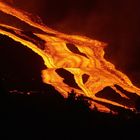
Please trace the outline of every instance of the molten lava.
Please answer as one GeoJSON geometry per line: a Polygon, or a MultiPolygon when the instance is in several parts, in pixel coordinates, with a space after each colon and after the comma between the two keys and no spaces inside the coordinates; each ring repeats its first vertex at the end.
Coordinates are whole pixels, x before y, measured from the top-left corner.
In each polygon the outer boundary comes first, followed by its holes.
{"type": "Polygon", "coordinates": [[[117,85],[126,91],[140,95],[140,89],[133,85],[129,78],[122,72],[117,70],[113,64],[109,62],[104,59],[104,48],[106,45],[105,43],[82,36],[70,35],[65,34],[51,29],[36,19],[28,13],[12,7],[3,2],[0,2],[0,11],[4,13],[14,17],[23,22],[41,31],[40,33],[32,32],[32,37],[27,35],[23,30],[15,27],[10,26],[6,24],[0,24],[0,34],[5,35],[11,38],[15,41],[19,42],[23,45],[29,48],[34,52],[41,56],[47,69],[42,70],[42,78],[44,83],[50,84],[65,97],[73,91],[78,95],[83,95],[88,98],[91,104],[91,107],[96,106],[99,111],[109,112],[110,110],[104,103],[110,105],[132,110],[136,108],[125,105],[118,102],[96,96],[96,93],[102,91],[105,87],[109,87],[113,89],[116,93],[123,98],[129,99],[130,98],[114,85],[117,85]],[[72,75],[70,79],[68,75],[72,75]],[[69,80],[69,83],[64,81],[69,80]],[[42,44],[40,40],[42,40],[42,44]]]}

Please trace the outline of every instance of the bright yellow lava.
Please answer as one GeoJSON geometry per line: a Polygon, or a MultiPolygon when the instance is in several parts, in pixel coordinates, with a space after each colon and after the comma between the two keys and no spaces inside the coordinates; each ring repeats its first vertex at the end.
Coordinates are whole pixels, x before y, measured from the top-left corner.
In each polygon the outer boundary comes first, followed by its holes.
{"type": "Polygon", "coordinates": [[[135,94],[140,95],[140,89],[133,85],[129,78],[123,73],[115,69],[114,65],[104,59],[104,49],[105,43],[85,37],[73,35],[69,35],[53,30],[49,28],[45,25],[32,20],[27,12],[22,11],[12,7],[8,5],[3,2],[0,2],[0,11],[4,13],[15,17],[25,23],[42,31],[42,33],[36,33],[32,32],[33,35],[44,41],[44,49],[41,50],[39,40],[37,43],[36,39],[30,37],[24,34],[22,30],[5,24],[0,24],[0,34],[5,35],[20,43],[29,48],[34,52],[41,56],[47,68],[44,70],[42,70],[42,78],[44,83],[50,84],[55,87],[55,89],[59,91],[66,98],[70,92],[74,91],[77,95],[81,94],[93,100],[91,103],[92,108],[95,104],[99,111],[110,112],[109,108],[99,103],[105,103],[116,106],[128,109],[134,109],[117,102],[108,99],[97,97],[96,93],[103,90],[106,87],[110,87],[115,90],[117,94],[124,98],[130,99],[113,85],[117,85],[121,87],[125,90],[132,93],[137,93],[135,94]],[[75,83],[77,84],[79,88],[73,87],[69,85],[64,82],[64,78],[55,71],[59,69],[62,68],[66,71],[70,73],[74,76],[75,83]],[[86,74],[90,77],[84,83],[82,76],[86,74]],[[78,53],[72,51],[73,46],[77,49],[78,53]],[[69,46],[71,49],[69,49],[67,44],[72,44],[69,46]]]}

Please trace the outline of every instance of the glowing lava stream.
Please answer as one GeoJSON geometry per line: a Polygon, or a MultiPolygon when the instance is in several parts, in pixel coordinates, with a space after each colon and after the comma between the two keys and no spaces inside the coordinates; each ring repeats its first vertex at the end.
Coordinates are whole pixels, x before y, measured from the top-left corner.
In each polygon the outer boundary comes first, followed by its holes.
{"type": "Polygon", "coordinates": [[[35,38],[32,38],[27,35],[20,29],[3,24],[0,24],[0,34],[5,35],[31,49],[36,53],[42,57],[47,68],[44,70],[42,70],[42,78],[44,83],[50,84],[55,87],[55,89],[59,91],[66,98],[70,92],[74,91],[77,95],[81,94],[91,99],[91,106],[97,105],[95,106],[101,111],[108,112],[109,108],[99,103],[105,103],[116,106],[128,109],[134,109],[132,106],[132,108],[123,104],[108,99],[97,97],[95,94],[101,91],[106,87],[110,87],[120,95],[121,97],[129,99],[129,98],[114,86],[117,85],[121,87],[128,92],[135,93],[140,96],[140,89],[133,85],[127,76],[121,72],[115,69],[114,65],[104,59],[104,49],[105,43],[82,36],[70,35],[58,32],[49,28],[45,25],[36,21],[35,21],[30,18],[30,14],[27,13],[12,7],[0,1],[0,11],[6,14],[13,16],[22,21],[37,29],[42,30],[42,33],[31,33],[39,39],[44,41],[44,49],[39,48],[41,45],[39,41],[37,42],[35,38]],[[74,87],[69,85],[64,82],[64,78],[56,71],[62,69],[70,73],[74,76],[74,80],[76,84],[77,84],[79,88],[74,87]],[[87,75],[88,79],[83,83],[83,75],[87,75]],[[73,47],[77,49],[77,52],[72,51],[73,47]],[[68,44],[72,44],[69,46],[68,48],[68,44]]]}

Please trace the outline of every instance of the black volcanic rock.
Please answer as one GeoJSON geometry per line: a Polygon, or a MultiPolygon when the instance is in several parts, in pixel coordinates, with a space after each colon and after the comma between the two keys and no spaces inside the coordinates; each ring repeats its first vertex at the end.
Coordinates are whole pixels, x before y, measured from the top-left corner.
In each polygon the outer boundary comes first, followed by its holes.
{"type": "MultiPolygon", "coordinates": [[[[135,114],[122,110],[121,110],[119,115],[113,115],[110,113],[101,113],[96,110],[90,110],[89,105],[86,98],[82,96],[75,98],[75,94],[73,93],[69,95],[68,99],[64,99],[52,86],[42,83],[41,74],[41,70],[45,68],[42,59],[38,55],[34,53],[29,49],[10,39],[4,36],[0,36],[0,49],[1,47],[0,56],[0,61],[1,69],[0,73],[1,81],[0,87],[1,115],[4,121],[6,127],[12,130],[12,126],[16,126],[18,128],[33,129],[34,131],[39,128],[53,128],[81,128],[93,129],[97,127],[101,128],[104,127],[121,127],[139,125],[139,114],[135,114]],[[16,92],[10,92],[14,90],[16,92]],[[30,93],[30,95],[27,94],[30,93]]],[[[117,95],[111,88],[106,88],[103,92],[102,97],[105,96],[109,99],[115,96],[114,100],[115,99],[120,99],[119,95],[117,95]]],[[[102,93],[98,93],[98,95],[102,93]]]]}

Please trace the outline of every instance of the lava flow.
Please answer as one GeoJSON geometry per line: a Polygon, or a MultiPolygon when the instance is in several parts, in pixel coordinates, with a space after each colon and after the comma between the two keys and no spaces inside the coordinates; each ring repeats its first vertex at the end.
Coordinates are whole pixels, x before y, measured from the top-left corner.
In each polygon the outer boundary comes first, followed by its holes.
{"type": "Polygon", "coordinates": [[[123,93],[123,91],[116,87],[116,85],[120,87],[125,91],[136,94],[140,97],[140,89],[132,84],[129,78],[122,72],[117,70],[113,64],[105,60],[104,55],[104,48],[106,45],[105,43],[82,36],[72,35],[68,35],[54,30],[49,28],[45,25],[39,20],[32,15],[26,12],[22,11],[7,4],[3,2],[0,2],[0,11],[6,14],[16,18],[21,21],[40,31],[39,33],[33,32],[32,30],[32,36],[30,36],[23,30],[16,27],[5,24],[0,24],[0,34],[7,36],[15,41],[20,42],[24,47],[28,47],[34,52],[41,56],[47,69],[42,70],[42,76],[43,82],[51,85],[65,97],[72,92],[76,93],[76,95],[82,95],[88,98],[91,104],[91,108],[96,106],[99,111],[108,112],[110,111],[109,107],[104,105],[107,104],[113,106],[131,110],[135,110],[135,106],[131,107],[123,103],[117,102],[113,100],[96,96],[97,93],[101,91],[106,87],[109,87],[115,91],[121,97],[125,99],[130,99],[130,97],[123,93]],[[69,80],[69,83],[65,82],[69,80]]]}

